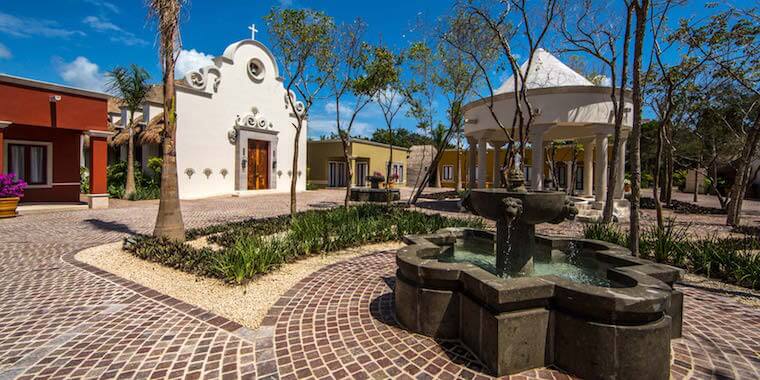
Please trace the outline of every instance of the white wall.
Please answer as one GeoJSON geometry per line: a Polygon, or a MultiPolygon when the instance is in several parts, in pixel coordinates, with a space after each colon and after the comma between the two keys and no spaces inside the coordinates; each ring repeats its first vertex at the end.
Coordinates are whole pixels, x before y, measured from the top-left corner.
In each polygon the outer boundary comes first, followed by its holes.
{"type": "MultiPolygon", "coordinates": [[[[291,125],[291,118],[285,106],[285,92],[281,81],[277,80],[277,69],[268,52],[257,42],[245,40],[229,46],[225,53],[226,58],[217,58],[221,81],[215,93],[213,85],[216,74],[208,73],[204,94],[197,91],[180,89],[177,94],[177,154],[180,198],[187,199],[229,194],[235,191],[236,164],[235,145],[229,142],[227,134],[235,126],[236,118],[252,113],[252,108],[256,107],[261,115],[273,124],[273,130],[278,131],[279,144],[276,148],[277,167],[273,171],[282,171],[272,185],[274,191],[287,193],[290,189],[290,178],[288,174],[292,164],[295,130],[291,125]],[[265,78],[259,83],[252,81],[247,72],[248,61],[255,56],[265,64],[265,78]],[[196,172],[189,178],[184,172],[190,167],[196,172]],[[209,167],[213,172],[208,178],[202,172],[209,167]],[[223,167],[229,172],[225,178],[219,173],[223,167]]],[[[296,186],[299,191],[305,190],[306,178],[306,127],[300,136],[299,169],[302,173],[296,186]]]]}

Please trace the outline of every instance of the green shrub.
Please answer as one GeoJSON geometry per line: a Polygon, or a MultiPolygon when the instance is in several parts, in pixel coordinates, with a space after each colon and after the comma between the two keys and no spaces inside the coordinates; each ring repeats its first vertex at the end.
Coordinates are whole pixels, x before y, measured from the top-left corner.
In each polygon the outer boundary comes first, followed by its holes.
{"type": "MultiPolygon", "coordinates": [[[[151,176],[144,173],[137,162],[135,164],[135,183],[136,187],[135,192],[129,198],[129,200],[159,199],[160,194],[160,158],[154,157],[149,160],[148,166],[153,170],[152,166],[157,164],[155,159],[158,159],[158,175],[151,176]]],[[[109,195],[114,198],[124,198],[127,175],[127,163],[124,161],[120,161],[108,166],[107,171],[107,179],[109,195]]]]}
{"type": "Polygon", "coordinates": [[[83,194],[89,194],[90,192],[89,172],[87,168],[83,166],[81,167],[80,168],[80,192],[83,194]]]}
{"type": "MultiPolygon", "coordinates": [[[[714,237],[697,240],[688,240],[690,226],[676,226],[674,219],[669,219],[663,228],[653,226],[646,229],[641,237],[640,248],[642,257],[649,257],[658,262],[665,263],[685,268],[694,273],[700,274],[727,282],[755,289],[760,289],[760,254],[757,253],[760,248],[760,237],[756,236],[744,238],[722,238],[714,237]]],[[[594,224],[589,224],[584,227],[584,237],[626,246],[627,240],[627,235],[614,225],[594,224]]]]}
{"type": "Polygon", "coordinates": [[[599,240],[619,245],[624,247],[628,247],[628,234],[613,223],[591,223],[584,225],[583,236],[585,239],[599,240]]]}
{"type": "Polygon", "coordinates": [[[252,278],[258,274],[266,273],[276,268],[287,259],[282,255],[287,253],[287,242],[276,239],[268,239],[260,237],[246,237],[235,242],[230,248],[223,251],[215,257],[215,260],[212,268],[216,276],[232,283],[241,284],[252,278]]]}
{"type": "Polygon", "coordinates": [[[127,198],[132,201],[142,200],[159,199],[160,195],[160,188],[156,186],[144,187],[138,186],[133,194],[129,194],[131,195],[127,198]]]}
{"type": "Polygon", "coordinates": [[[686,256],[690,249],[687,239],[690,226],[676,226],[674,218],[668,218],[662,227],[653,225],[645,229],[642,239],[641,252],[652,258],[657,262],[662,263],[669,263],[683,267],[686,256]]]}
{"type": "Polygon", "coordinates": [[[136,236],[125,239],[124,248],[136,256],[142,259],[158,263],[193,274],[204,276],[214,276],[213,267],[215,253],[209,249],[198,249],[184,243],[180,243],[164,238],[157,238],[150,236],[136,236]]]}
{"type": "Polygon", "coordinates": [[[286,216],[257,220],[249,220],[191,230],[187,233],[188,240],[208,235],[208,241],[220,245],[222,249],[216,252],[206,249],[196,249],[187,244],[170,243],[164,240],[147,237],[140,237],[128,240],[127,250],[144,259],[159,262],[190,273],[219,278],[231,283],[241,284],[257,275],[271,271],[282,263],[315,253],[326,253],[367,244],[399,240],[405,235],[430,233],[445,227],[461,227],[484,228],[482,220],[475,218],[461,219],[421,213],[400,208],[381,205],[364,204],[356,207],[306,211],[299,213],[293,218],[286,216]]]}

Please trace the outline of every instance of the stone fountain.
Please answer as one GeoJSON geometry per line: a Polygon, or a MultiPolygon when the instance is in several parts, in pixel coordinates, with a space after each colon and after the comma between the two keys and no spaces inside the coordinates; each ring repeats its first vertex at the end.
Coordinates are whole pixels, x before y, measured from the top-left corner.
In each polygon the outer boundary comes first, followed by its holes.
{"type": "Polygon", "coordinates": [[[496,221],[496,266],[500,271],[499,275],[525,275],[533,272],[533,254],[535,250],[535,225],[548,222],[556,224],[560,223],[567,218],[572,218],[577,214],[577,210],[564,193],[555,191],[528,192],[524,184],[525,180],[523,174],[517,170],[511,170],[507,179],[508,189],[497,188],[487,189],[473,189],[464,198],[462,203],[464,207],[474,214],[496,221]]]}
{"type": "Polygon", "coordinates": [[[502,376],[540,367],[555,366],[580,377],[602,379],[669,379],[670,339],[681,336],[683,294],[672,287],[681,274],[679,269],[634,257],[625,248],[600,241],[535,235],[535,225],[542,223],[559,223],[577,212],[564,193],[547,191],[527,192],[521,173],[510,172],[507,189],[474,189],[463,200],[463,205],[474,214],[496,221],[496,232],[473,229],[453,228],[440,230],[433,234],[406,236],[407,247],[398,250],[396,280],[394,291],[396,315],[400,324],[411,331],[439,339],[457,339],[471,351],[493,375],[502,376]]]}

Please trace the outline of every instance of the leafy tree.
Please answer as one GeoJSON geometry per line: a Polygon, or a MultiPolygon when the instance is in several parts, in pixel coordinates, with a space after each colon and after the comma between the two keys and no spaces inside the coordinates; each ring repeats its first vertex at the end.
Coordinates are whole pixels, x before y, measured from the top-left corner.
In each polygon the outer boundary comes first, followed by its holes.
{"type": "Polygon", "coordinates": [[[684,20],[676,35],[688,46],[707,61],[708,68],[714,80],[726,86],[736,86],[751,97],[751,107],[741,108],[741,125],[733,125],[733,128],[746,126],[742,147],[735,162],[736,178],[730,191],[727,207],[727,225],[736,226],[740,224],[742,203],[751,177],[751,163],[757,154],[760,137],[760,112],[756,112],[756,106],[760,100],[760,57],[757,53],[760,49],[760,23],[758,23],[757,8],[736,8],[730,5],[727,10],[715,14],[696,24],[690,24],[684,20]]]}
{"type": "Polygon", "coordinates": [[[290,198],[290,213],[294,216],[297,210],[296,187],[300,173],[298,168],[301,134],[308,118],[309,113],[320,93],[327,85],[334,71],[333,46],[335,42],[335,25],[333,19],[322,12],[309,9],[282,9],[274,8],[264,17],[271,32],[273,48],[287,77],[285,85],[287,104],[294,120],[291,124],[295,130],[294,143],[294,152],[292,160],[290,198]],[[302,100],[297,102],[296,95],[302,100]]]}
{"type": "MultiPolygon", "coordinates": [[[[372,61],[370,68],[376,75],[376,83],[382,90],[378,91],[375,100],[383,115],[386,125],[390,141],[388,141],[389,149],[389,160],[386,170],[386,178],[390,179],[393,159],[393,148],[394,144],[393,133],[393,127],[394,119],[407,103],[409,97],[404,95],[405,89],[401,80],[401,67],[403,60],[403,54],[395,54],[389,49],[383,46],[379,46],[374,49],[372,61]]],[[[387,190],[387,203],[391,204],[390,186],[386,186],[387,190]]]]}
{"type": "Polygon", "coordinates": [[[608,184],[605,196],[605,205],[603,211],[603,223],[611,223],[613,214],[615,189],[620,176],[618,163],[622,144],[622,127],[625,116],[626,98],[625,89],[628,84],[631,31],[634,2],[623,1],[625,18],[612,17],[622,11],[615,5],[619,2],[607,2],[595,3],[590,0],[585,0],[583,3],[560,12],[560,31],[566,42],[566,51],[584,53],[600,61],[607,69],[611,80],[610,97],[613,105],[614,119],[614,128],[611,161],[608,172],[608,184]],[[622,42],[622,49],[617,45],[622,42]]]}
{"type": "Polygon", "coordinates": [[[180,38],[179,21],[180,11],[187,1],[181,0],[149,0],[150,13],[157,21],[159,36],[159,46],[163,72],[163,84],[164,94],[163,112],[165,119],[165,126],[162,132],[163,154],[163,164],[161,172],[160,202],[153,235],[177,241],[185,241],[185,229],[179,201],[176,156],[176,92],[174,80],[174,70],[181,39],[180,38]]]}
{"type": "Polygon", "coordinates": [[[128,198],[136,191],[134,167],[134,138],[136,126],[134,119],[135,114],[143,106],[151,88],[149,83],[150,75],[146,70],[135,64],[131,64],[129,68],[121,67],[117,67],[106,74],[108,81],[106,87],[108,92],[114,94],[119,98],[126,108],[129,114],[129,119],[126,125],[128,136],[127,167],[127,173],[126,184],[124,194],[124,199],[128,198]]]}
{"type": "Polygon", "coordinates": [[[344,199],[344,207],[349,207],[350,194],[353,172],[349,153],[352,127],[358,115],[373,99],[380,89],[375,79],[374,73],[368,71],[369,58],[371,47],[361,39],[366,28],[365,22],[358,19],[352,23],[340,25],[337,31],[332,57],[334,69],[328,80],[331,96],[335,105],[337,133],[334,135],[341,140],[343,157],[346,164],[346,191],[344,199]],[[348,123],[343,123],[342,117],[342,102],[347,95],[353,95],[353,104],[348,111],[348,123]]]}
{"type": "Polygon", "coordinates": [[[432,137],[415,132],[411,132],[407,129],[403,128],[397,128],[399,129],[394,129],[391,136],[388,130],[382,129],[378,129],[373,132],[370,138],[371,141],[387,144],[393,143],[396,146],[407,148],[417,145],[433,145],[434,141],[432,137]]]}

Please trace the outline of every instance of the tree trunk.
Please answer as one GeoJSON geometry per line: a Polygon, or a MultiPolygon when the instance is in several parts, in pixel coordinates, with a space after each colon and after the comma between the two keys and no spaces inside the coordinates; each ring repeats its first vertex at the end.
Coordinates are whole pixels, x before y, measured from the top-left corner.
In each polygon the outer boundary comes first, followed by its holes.
{"type": "Polygon", "coordinates": [[[164,86],[164,102],[163,109],[166,122],[163,139],[163,159],[161,175],[160,200],[154,232],[154,236],[167,238],[177,241],[185,241],[185,229],[182,216],[178,192],[178,180],[176,156],[176,94],[174,82],[174,41],[176,41],[178,30],[176,24],[170,35],[162,35],[161,37],[164,66],[163,82],[164,86]]]}
{"type": "MultiPolygon", "coordinates": [[[[632,14],[632,8],[628,5],[623,45],[623,52],[621,74],[621,82],[619,91],[620,95],[617,101],[615,112],[615,120],[613,140],[611,156],[611,161],[608,166],[608,175],[606,192],[602,218],[603,223],[611,223],[613,217],[616,185],[619,177],[622,173],[618,173],[619,167],[619,154],[622,144],[622,126],[624,117],[625,101],[625,87],[627,82],[628,66],[628,55],[630,40],[630,34],[632,14]]],[[[613,97],[615,90],[615,84],[613,81],[612,86],[613,97]]],[[[601,159],[607,160],[608,156],[601,159]]],[[[639,15],[637,12],[637,24],[639,15]]]]}
{"type": "Polygon", "coordinates": [[[462,191],[462,178],[461,155],[461,132],[458,125],[457,127],[457,139],[456,162],[456,182],[455,189],[458,194],[462,191]]]}
{"type": "Polygon", "coordinates": [[[633,122],[631,136],[631,150],[630,154],[631,172],[631,183],[632,187],[630,207],[630,218],[629,239],[630,249],[633,256],[639,256],[640,222],[640,217],[639,213],[640,205],[641,170],[641,140],[642,106],[641,81],[641,62],[643,46],[643,40],[646,27],[646,17],[649,5],[649,0],[642,0],[640,6],[637,1],[635,6],[636,12],[636,22],[633,61],[633,82],[632,91],[633,113],[633,122]]]}
{"type": "Polygon", "coordinates": [[[664,131],[667,138],[663,143],[664,154],[664,158],[666,166],[664,186],[661,198],[666,205],[671,205],[672,197],[674,166],[673,146],[671,145],[672,139],[672,126],[669,122],[664,131]]]}
{"type": "Polygon", "coordinates": [[[726,224],[732,226],[738,226],[741,221],[741,210],[743,201],[748,185],[751,160],[755,155],[760,137],[760,114],[758,114],[747,134],[746,142],[742,150],[737,171],[737,177],[731,190],[729,199],[726,224]]]}
{"type": "Polygon", "coordinates": [[[300,144],[300,136],[302,129],[302,119],[297,116],[297,120],[298,125],[295,132],[294,147],[294,152],[292,164],[292,171],[290,189],[290,211],[291,217],[295,217],[297,210],[297,193],[296,195],[298,176],[298,163],[300,144]]]}
{"type": "Polygon", "coordinates": [[[351,185],[352,187],[352,171],[349,152],[349,145],[346,137],[340,135],[342,144],[343,152],[343,156],[346,163],[346,174],[347,178],[346,189],[344,200],[344,207],[349,208],[351,185]]]}
{"type": "MultiPolygon", "coordinates": [[[[698,168],[694,169],[694,186],[693,203],[698,203],[699,183],[698,178],[699,180],[699,175],[698,168]]],[[[701,158],[700,161],[701,163],[701,158]]]]}
{"type": "Polygon", "coordinates": [[[663,127],[662,123],[659,123],[658,128],[658,136],[656,142],[656,154],[655,156],[656,160],[655,169],[653,175],[653,187],[652,189],[656,212],[656,220],[658,228],[662,229],[664,226],[661,201],[658,193],[658,189],[661,176],[661,169],[663,138],[663,127]]]}
{"type": "Polygon", "coordinates": [[[392,129],[389,125],[389,160],[387,165],[386,188],[386,203],[389,207],[392,203],[391,198],[390,184],[391,176],[391,170],[393,163],[393,140],[392,129]]]}

